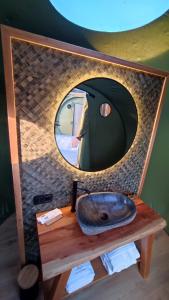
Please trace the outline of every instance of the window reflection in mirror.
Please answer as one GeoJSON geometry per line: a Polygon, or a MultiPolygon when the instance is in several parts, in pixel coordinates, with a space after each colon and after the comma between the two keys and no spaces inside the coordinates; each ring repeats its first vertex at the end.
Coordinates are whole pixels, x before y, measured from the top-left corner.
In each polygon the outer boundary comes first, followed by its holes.
{"type": "Polygon", "coordinates": [[[56,114],[55,127],[55,137],[58,148],[65,160],[78,169],[91,172],[105,169],[113,165],[117,162],[124,156],[131,146],[135,136],[137,128],[137,123],[138,119],[136,106],[132,96],[124,86],[114,80],[102,78],[96,78],[83,82],[70,91],[61,104],[56,114]]]}
{"type": "Polygon", "coordinates": [[[100,108],[100,112],[101,116],[106,117],[110,115],[111,111],[111,107],[108,103],[105,103],[101,104],[100,108]]]}
{"type": "Polygon", "coordinates": [[[55,134],[58,147],[61,153],[66,160],[71,164],[79,168],[78,158],[80,143],[81,139],[85,133],[85,129],[83,126],[85,111],[88,107],[86,95],[85,91],[75,88],[70,92],[62,103],[58,112],[55,124],[55,134]]]}

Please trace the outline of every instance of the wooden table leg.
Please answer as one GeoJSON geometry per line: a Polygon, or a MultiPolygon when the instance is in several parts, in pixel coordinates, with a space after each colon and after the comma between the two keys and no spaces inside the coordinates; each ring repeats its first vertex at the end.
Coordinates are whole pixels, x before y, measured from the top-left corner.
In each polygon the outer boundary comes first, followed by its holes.
{"type": "Polygon", "coordinates": [[[156,235],[152,234],[138,241],[137,242],[138,247],[140,252],[140,260],[138,264],[139,270],[139,271],[143,278],[147,278],[150,272],[151,261],[152,253],[152,249],[154,238],[154,236],[156,235]]]}
{"type": "Polygon", "coordinates": [[[68,271],[55,277],[53,281],[49,293],[48,291],[48,295],[45,296],[45,300],[58,300],[62,299],[63,295],[65,294],[65,290],[66,284],[70,274],[71,270],[69,271],[68,271]]]}

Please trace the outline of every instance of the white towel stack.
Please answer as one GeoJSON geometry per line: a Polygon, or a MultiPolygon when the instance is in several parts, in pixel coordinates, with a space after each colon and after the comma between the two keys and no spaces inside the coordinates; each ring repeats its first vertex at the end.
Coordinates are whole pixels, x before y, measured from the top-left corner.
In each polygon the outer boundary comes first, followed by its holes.
{"type": "Polygon", "coordinates": [[[116,272],[119,272],[129,267],[134,264],[136,264],[137,260],[140,256],[140,255],[134,243],[130,243],[126,245],[125,245],[114,250],[108,253],[102,255],[101,258],[103,264],[105,268],[109,275],[111,275],[116,272]]]}
{"type": "Polygon", "coordinates": [[[90,262],[87,262],[85,263],[73,268],[70,274],[69,278],[67,282],[66,289],[68,293],[71,293],[85,286],[93,281],[95,275],[94,271],[90,262]]]}

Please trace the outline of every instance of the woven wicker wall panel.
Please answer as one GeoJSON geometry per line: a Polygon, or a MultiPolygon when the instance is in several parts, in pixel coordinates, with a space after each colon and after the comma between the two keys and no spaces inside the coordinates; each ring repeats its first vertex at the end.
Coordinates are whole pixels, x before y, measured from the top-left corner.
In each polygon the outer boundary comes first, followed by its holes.
{"type": "Polygon", "coordinates": [[[112,190],[137,192],[147,152],[156,113],[160,97],[163,81],[160,77],[147,74],[143,72],[139,72],[109,63],[89,58],[66,52],[24,42],[14,40],[12,44],[14,72],[17,124],[21,178],[21,188],[22,192],[25,238],[27,259],[36,260],[38,253],[38,248],[35,230],[35,215],[36,211],[50,209],[56,207],[62,207],[69,204],[73,178],[78,178],[83,181],[85,186],[92,191],[105,191],[112,190]],[[74,87],[83,81],[96,77],[103,77],[112,79],[118,81],[126,87],[132,95],[136,103],[138,114],[138,127],[136,137],[128,153],[116,164],[110,168],[100,172],[89,173],[78,170],[70,166],[61,156],[56,146],[54,135],[54,122],[57,110],[61,102],[69,91],[74,87]],[[53,193],[53,201],[49,204],[40,205],[35,207],[33,204],[33,197],[39,194],[48,194],[53,193]]]}

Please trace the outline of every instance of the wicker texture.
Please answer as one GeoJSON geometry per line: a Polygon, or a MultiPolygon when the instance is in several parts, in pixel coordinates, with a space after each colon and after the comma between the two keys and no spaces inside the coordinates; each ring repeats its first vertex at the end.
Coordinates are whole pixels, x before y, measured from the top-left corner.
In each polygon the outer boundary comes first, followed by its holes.
{"type": "Polygon", "coordinates": [[[54,49],[32,44],[22,41],[12,40],[14,71],[18,139],[21,176],[21,182],[23,205],[26,250],[27,258],[35,261],[38,254],[38,248],[35,230],[35,215],[36,211],[66,206],[69,202],[73,178],[78,178],[84,182],[84,186],[90,190],[95,192],[100,191],[124,191],[137,192],[146,156],[163,83],[163,79],[157,76],[147,74],[143,72],[139,72],[109,63],[54,49]],[[83,81],[97,77],[103,77],[112,79],[118,81],[126,87],[132,95],[135,100],[138,113],[138,127],[136,137],[132,146],[124,157],[115,165],[103,171],[91,173],[84,172],[72,167],[63,159],[56,146],[54,135],[54,122],[57,110],[61,102],[70,90],[83,81]],[[33,205],[33,196],[45,193],[53,193],[53,203],[36,206],[33,205]]]}

